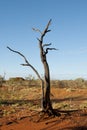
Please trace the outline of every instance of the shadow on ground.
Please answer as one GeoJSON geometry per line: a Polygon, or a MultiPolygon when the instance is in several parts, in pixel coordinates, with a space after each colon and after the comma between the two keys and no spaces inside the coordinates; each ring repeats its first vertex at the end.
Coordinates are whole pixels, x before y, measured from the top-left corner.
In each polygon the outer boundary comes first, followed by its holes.
{"type": "MultiPolygon", "coordinates": [[[[82,126],[80,127],[68,127],[62,129],[64,130],[87,130],[87,127],[82,126]]],[[[58,130],[63,130],[61,129],[60,129],[58,130]]]]}
{"type": "MultiPolygon", "coordinates": [[[[33,99],[31,100],[0,100],[0,104],[9,105],[16,104],[17,103],[21,105],[25,103],[25,104],[30,103],[37,101],[37,103],[40,103],[41,101],[41,99],[33,99]]],[[[67,101],[71,101],[69,100],[76,101],[83,101],[87,100],[87,98],[83,98],[82,96],[77,96],[79,97],[71,97],[60,99],[51,99],[53,103],[54,102],[57,103],[67,101]]]]}

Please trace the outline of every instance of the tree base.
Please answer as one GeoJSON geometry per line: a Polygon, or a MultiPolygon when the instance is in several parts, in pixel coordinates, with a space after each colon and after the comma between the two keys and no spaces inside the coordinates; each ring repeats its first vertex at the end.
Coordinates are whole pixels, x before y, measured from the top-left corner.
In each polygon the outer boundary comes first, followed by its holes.
{"type": "Polygon", "coordinates": [[[57,111],[59,110],[53,109],[49,109],[47,110],[43,110],[38,113],[38,120],[34,122],[38,122],[52,118],[61,116],[61,114],[57,111]]]}
{"type": "Polygon", "coordinates": [[[61,115],[58,111],[58,110],[51,108],[52,109],[42,110],[43,113],[48,115],[49,116],[55,116],[53,117],[57,116],[61,116],[61,115]]]}

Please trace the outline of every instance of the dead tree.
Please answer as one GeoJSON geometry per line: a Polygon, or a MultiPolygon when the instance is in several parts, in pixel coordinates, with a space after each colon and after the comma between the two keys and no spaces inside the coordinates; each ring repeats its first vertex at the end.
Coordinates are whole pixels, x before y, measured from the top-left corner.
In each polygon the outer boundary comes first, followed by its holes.
{"type": "Polygon", "coordinates": [[[50,98],[50,77],[49,64],[48,66],[46,55],[47,55],[49,50],[57,50],[54,48],[49,48],[48,46],[52,45],[50,44],[52,43],[48,44],[44,44],[43,41],[43,39],[46,34],[52,30],[49,30],[49,26],[51,22],[51,20],[50,20],[47,25],[43,32],[42,32],[38,29],[33,29],[36,31],[40,32],[41,36],[38,40],[39,42],[40,52],[41,60],[43,64],[44,68],[44,74],[45,86],[46,90],[45,91],[44,99],[43,102],[44,100],[43,105],[44,111],[45,111],[51,114],[52,112],[53,114],[53,110],[50,98]]]}
{"type": "Polygon", "coordinates": [[[44,68],[44,80],[42,79],[37,71],[28,61],[24,55],[19,52],[14,50],[9,47],[7,47],[9,50],[19,54],[19,55],[23,57],[26,63],[27,64],[22,64],[20,65],[27,66],[31,67],[41,81],[42,91],[42,109],[43,111],[48,113],[50,115],[55,114],[55,112],[52,107],[52,104],[50,98],[50,73],[49,66],[47,60],[47,55],[49,50],[58,50],[54,48],[50,48],[49,46],[51,46],[51,43],[47,44],[44,44],[43,41],[44,37],[47,33],[51,31],[50,29],[49,31],[49,27],[51,23],[51,20],[49,20],[49,21],[45,28],[43,32],[42,32],[38,29],[33,28],[33,30],[39,32],[41,36],[39,37],[41,38],[37,38],[39,43],[40,53],[41,60],[43,64],[44,68]]]}

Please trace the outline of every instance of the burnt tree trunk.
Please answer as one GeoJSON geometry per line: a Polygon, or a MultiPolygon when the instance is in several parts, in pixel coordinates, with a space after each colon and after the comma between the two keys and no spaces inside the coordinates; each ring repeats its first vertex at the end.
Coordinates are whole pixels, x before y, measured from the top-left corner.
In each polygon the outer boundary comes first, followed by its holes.
{"type": "Polygon", "coordinates": [[[45,93],[44,98],[43,102],[44,100],[43,105],[43,111],[48,112],[50,112],[50,115],[52,113],[53,115],[53,110],[50,98],[50,74],[49,67],[46,56],[48,52],[48,50],[57,50],[54,48],[48,48],[46,47],[52,45],[50,44],[43,44],[43,39],[47,32],[51,31],[52,30],[48,30],[49,26],[51,22],[51,20],[50,20],[47,25],[44,31],[43,32],[42,34],[40,30],[38,30],[41,34],[41,36],[39,40],[38,38],[39,43],[40,51],[41,60],[43,64],[44,68],[44,73],[45,87],[45,93]]]}
{"type": "Polygon", "coordinates": [[[49,109],[52,109],[50,98],[50,77],[49,66],[47,62],[46,55],[43,49],[41,41],[39,43],[40,48],[40,52],[41,60],[43,64],[44,68],[44,73],[45,85],[46,89],[44,97],[44,102],[43,103],[44,109],[45,111],[49,109]]]}

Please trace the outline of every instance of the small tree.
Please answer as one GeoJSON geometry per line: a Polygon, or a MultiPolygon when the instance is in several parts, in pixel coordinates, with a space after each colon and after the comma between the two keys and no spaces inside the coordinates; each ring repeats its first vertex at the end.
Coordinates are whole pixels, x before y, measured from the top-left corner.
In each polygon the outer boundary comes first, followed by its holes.
{"type": "Polygon", "coordinates": [[[46,57],[48,53],[49,50],[56,50],[58,49],[47,47],[51,45],[51,43],[49,44],[44,44],[43,41],[44,37],[47,33],[51,31],[50,29],[49,31],[49,25],[51,24],[51,20],[49,20],[49,21],[45,28],[43,32],[38,29],[33,28],[33,30],[39,32],[41,36],[39,37],[41,38],[37,38],[39,43],[40,50],[40,54],[41,60],[43,64],[44,70],[44,80],[43,80],[37,70],[31,65],[23,54],[10,48],[11,47],[6,47],[11,51],[17,53],[24,58],[24,59],[26,63],[27,64],[22,64],[20,65],[27,66],[31,67],[41,81],[42,94],[42,98],[41,103],[42,107],[41,105],[43,111],[48,113],[50,115],[55,114],[55,112],[52,107],[52,104],[50,98],[50,73],[49,66],[47,61],[47,57],[46,57]],[[44,89],[45,87],[45,91],[44,89]]]}

